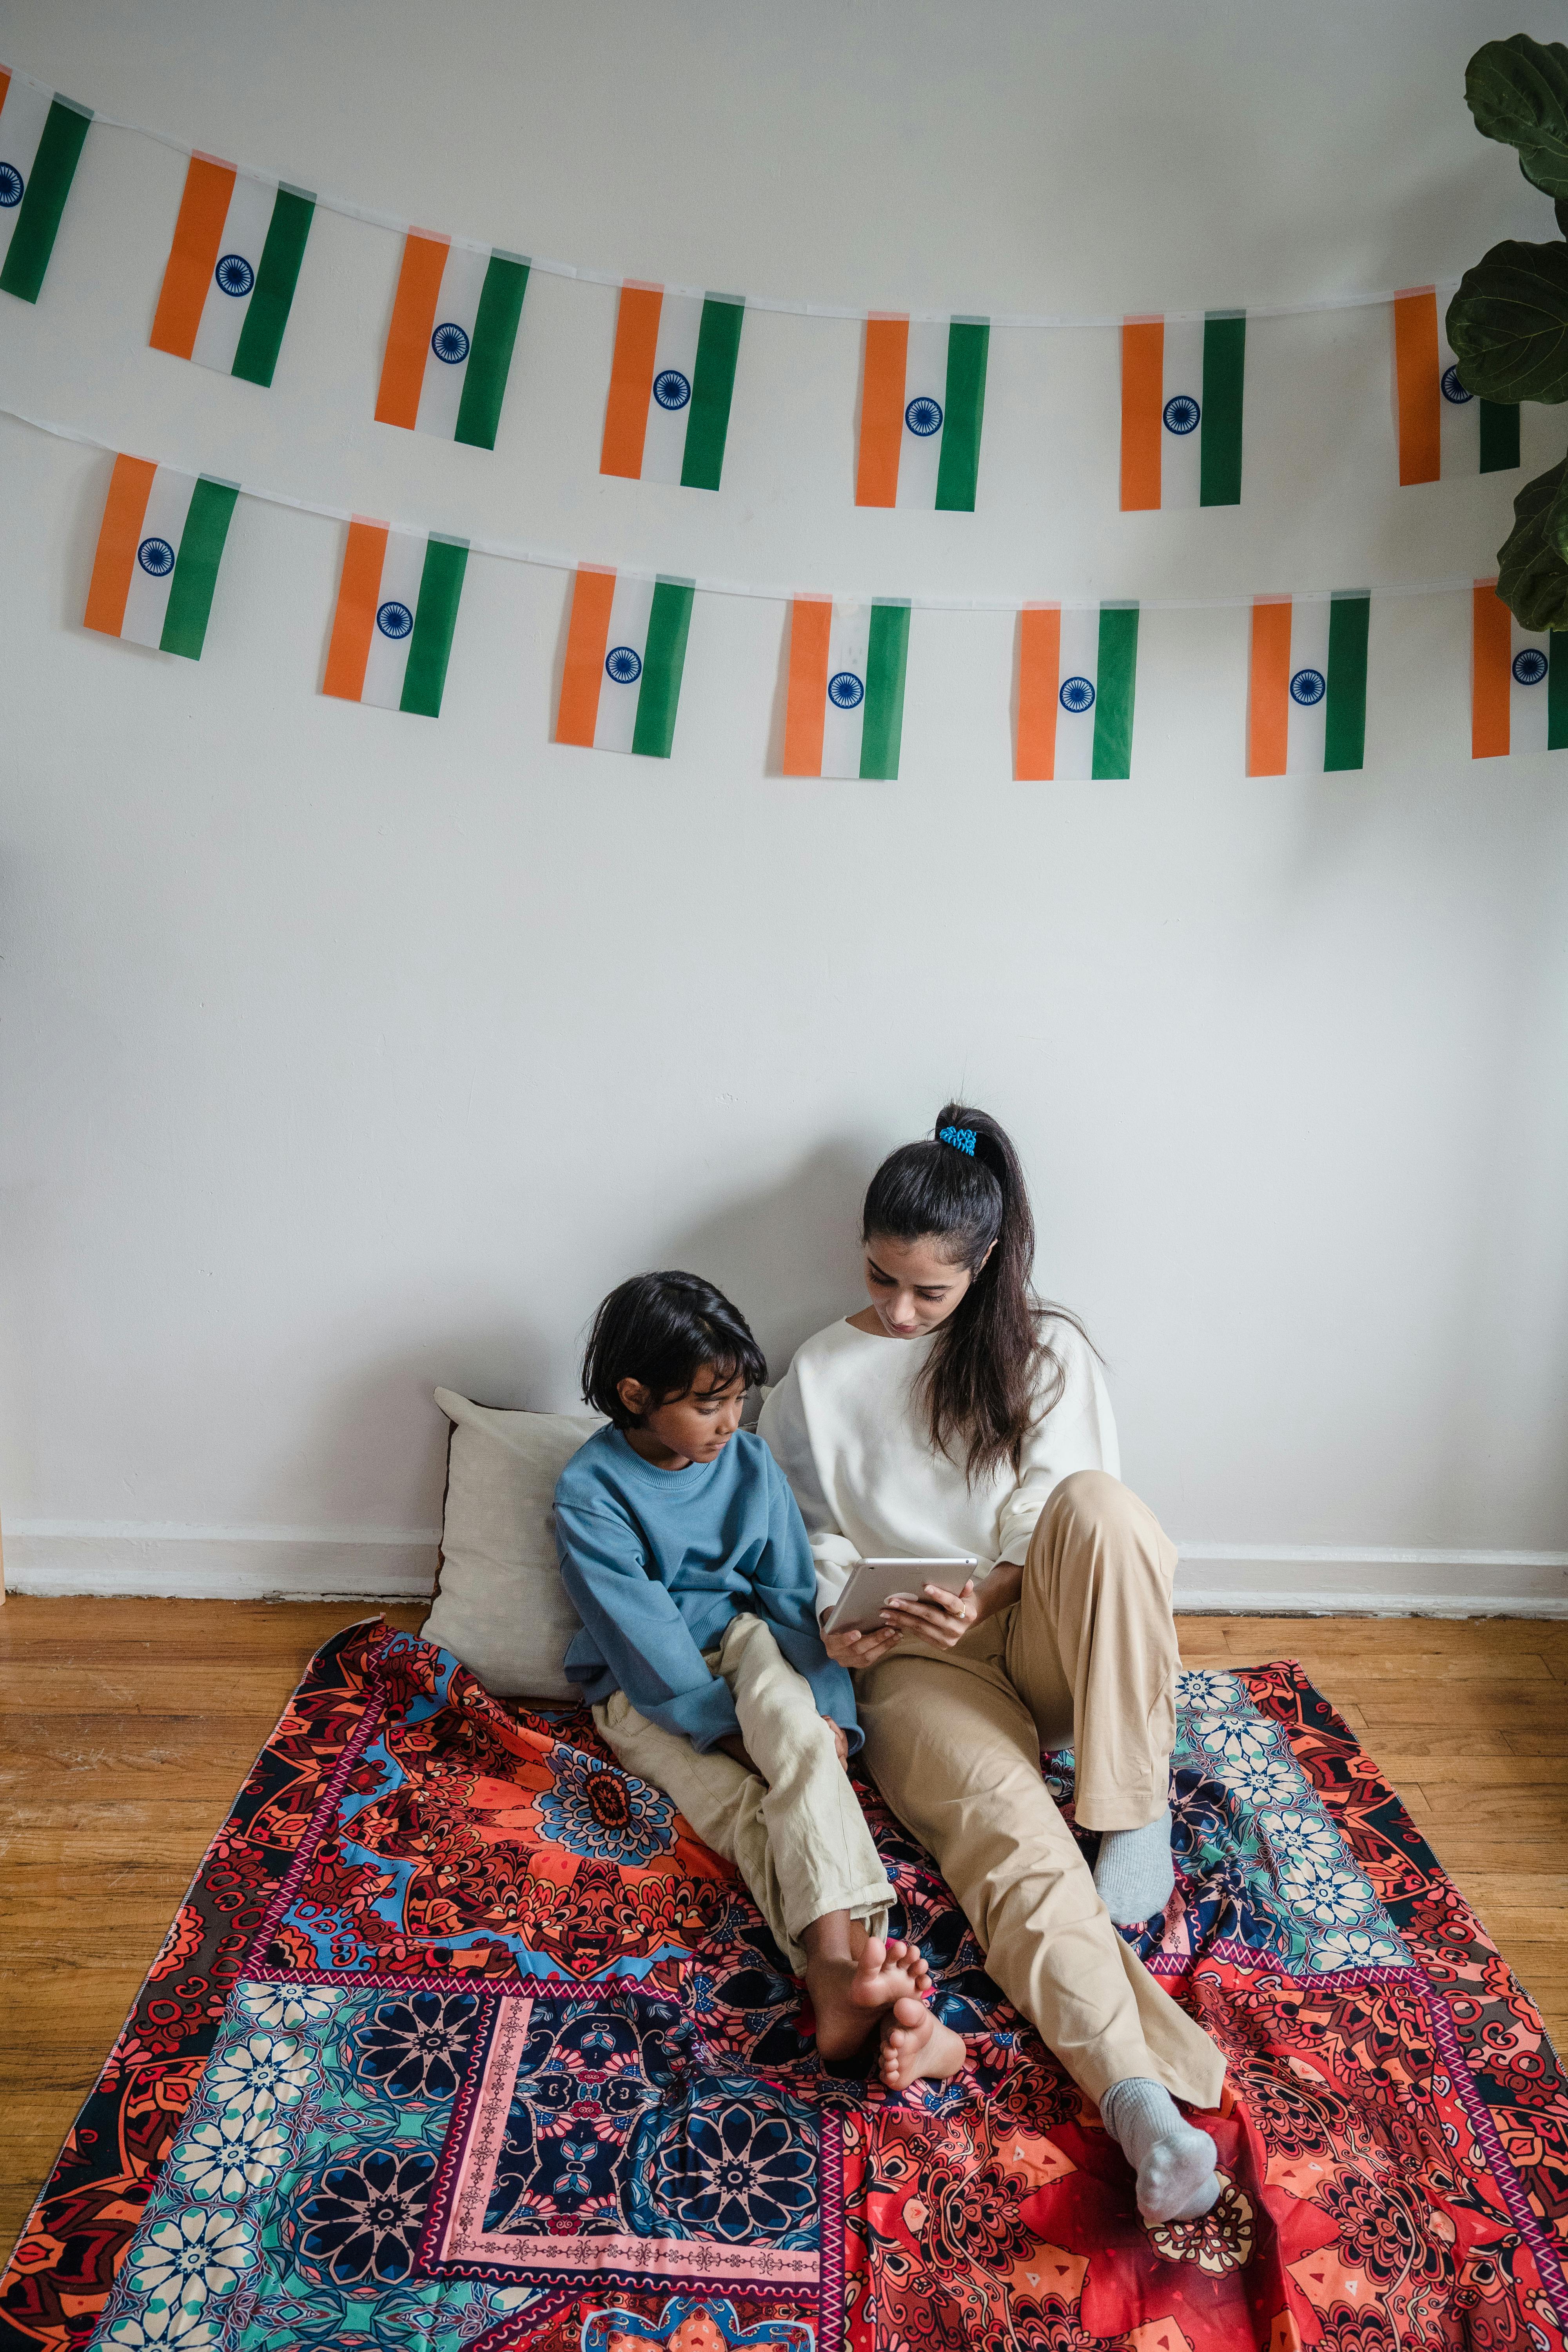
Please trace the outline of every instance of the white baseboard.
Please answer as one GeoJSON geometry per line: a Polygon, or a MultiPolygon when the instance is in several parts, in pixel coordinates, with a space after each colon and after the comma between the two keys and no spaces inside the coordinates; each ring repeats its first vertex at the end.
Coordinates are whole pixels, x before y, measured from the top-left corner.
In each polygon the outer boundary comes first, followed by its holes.
{"type": "MultiPolygon", "coordinates": [[[[423,1601],[432,1592],[438,1538],[436,1529],[367,1527],[217,1526],[37,1520],[13,1523],[5,1528],[5,1571],[11,1591],[42,1597],[131,1596],[243,1600],[423,1601]]],[[[1370,1614],[1568,1618],[1568,1552],[1190,1542],[1181,1545],[1175,1603],[1181,1613],[1370,1614]]]]}

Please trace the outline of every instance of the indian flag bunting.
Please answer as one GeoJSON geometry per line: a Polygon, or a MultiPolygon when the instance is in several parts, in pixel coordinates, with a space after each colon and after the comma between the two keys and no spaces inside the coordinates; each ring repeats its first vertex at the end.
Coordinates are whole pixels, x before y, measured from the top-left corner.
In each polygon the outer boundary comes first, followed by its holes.
{"type": "Polygon", "coordinates": [[[498,249],[486,251],[453,247],[447,238],[411,230],[405,239],[375,409],[377,420],[493,450],[531,268],[525,257],[498,249]]]}
{"type": "Polygon", "coordinates": [[[868,604],[805,595],[792,601],[784,767],[786,775],[893,780],[899,772],[910,617],[908,602],[879,599],[868,604]]]}
{"type": "Polygon", "coordinates": [[[1018,694],[1014,775],[1020,780],[1126,780],[1131,774],[1140,609],[1135,603],[1106,603],[1098,607],[1068,608],[1046,604],[1027,605],[1020,612],[1018,694]]]}
{"type": "Polygon", "coordinates": [[[1360,770],[1363,763],[1370,600],[1364,591],[1336,592],[1330,599],[1258,598],[1252,607],[1247,773],[1255,776],[1360,770]]]}
{"type": "Polygon", "coordinates": [[[466,568],[468,545],[462,540],[395,530],[379,522],[356,519],[349,528],[322,689],[324,694],[417,715],[438,717],[466,568]]]}
{"type": "Polygon", "coordinates": [[[1393,303],[1394,411],[1401,486],[1520,467],[1521,460],[1519,405],[1489,402],[1470,394],[1460,382],[1458,364],[1441,327],[1435,287],[1402,291],[1393,303]]]}
{"type": "Polygon", "coordinates": [[[856,503],[861,506],[902,506],[960,511],[974,510],[987,367],[989,326],[984,319],[955,319],[946,323],[911,322],[906,316],[878,315],[866,322],[856,503]]]}
{"type": "Polygon", "coordinates": [[[238,486],[122,455],[115,459],[94,562],[84,621],[86,627],[194,659],[202,653],[216,578],[238,486]]]}
{"type": "Polygon", "coordinates": [[[150,339],[151,347],[266,387],[272,382],[315,209],[312,194],[244,173],[214,158],[195,155],[190,163],[150,339]]]}
{"type": "Polygon", "coordinates": [[[744,310],[743,298],[726,295],[687,296],[629,281],[620,289],[611,376],[601,451],[601,474],[674,483],[710,490],[720,487],[744,310]]]}
{"type": "Polygon", "coordinates": [[[557,742],[661,758],[671,753],[694,592],[691,581],[628,576],[603,567],[581,566],[574,573],[566,655],[559,701],[555,739],[557,742]]]}
{"type": "Polygon", "coordinates": [[[1123,511],[1239,504],[1242,487],[1246,312],[1213,312],[1199,320],[1128,318],[1121,330],[1121,505],[1123,511]]]}
{"type": "Polygon", "coordinates": [[[33,303],[37,299],[92,114],[91,110],[0,68],[0,289],[33,303]]]}
{"type": "Polygon", "coordinates": [[[1475,582],[1472,595],[1472,757],[1477,759],[1568,748],[1568,632],[1534,633],[1523,630],[1497,594],[1495,577],[1475,582]]]}

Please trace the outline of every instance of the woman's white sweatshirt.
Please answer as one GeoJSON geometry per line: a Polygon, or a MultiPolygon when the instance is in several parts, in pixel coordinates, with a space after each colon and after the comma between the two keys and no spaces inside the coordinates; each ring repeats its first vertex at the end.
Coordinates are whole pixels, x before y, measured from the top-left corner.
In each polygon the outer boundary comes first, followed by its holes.
{"type": "Polygon", "coordinates": [[[805,1342],[763,1407],[758,1427],[791,1486],[805,1520],[817,1567],[819,1610],[837,1600],[853,1562],[862,1558],[973,1554],[981,1562],[978,1577],[1001,1561],[1023,1561],[1038,1517],[1055,1486],[1075,1471],[1095,1467],[1121,1475],[1114,1418],[1097,1356],[1072,1324],[1053,1316],[1041,1328],[1067,1374],[1061,1400],[1031,1428],[1016,1475],[1009,1465],[969,1486],[962,1465],[931,1450],[925,1411],[912,1392],[937,1336],[905,1341],[861,1332],[847,1320],[837,1321],[805,1342]]]}

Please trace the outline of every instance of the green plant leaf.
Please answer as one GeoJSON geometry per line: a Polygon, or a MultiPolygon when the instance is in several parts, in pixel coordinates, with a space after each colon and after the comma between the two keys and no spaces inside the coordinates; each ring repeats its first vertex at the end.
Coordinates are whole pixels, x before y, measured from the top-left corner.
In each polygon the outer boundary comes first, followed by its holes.
{"type": "Polygon", "coordinates": [[[1513,146],[1520,152],[1521,172],[1531,184],[1551,196],[1568,196],[1568,48],[1559,43],[1543,45],[1522,34],[1485,44],[1470,60],[1466,72],[1466,98],[1479,130],[1488,137],[1513,146]]]}
{"type": "Polygon", "coordinates": [[[1515,527],[1499,551],[1498,593],[1522,626],[1532,631],[1568,627],[1568,466],[1567,458],[1528,484],[1515,496],[1515,527]]]}
{"type": "Polygon", "coordinates": [[[1461,383],[1471,393],[1491,401],[1558,403],[1568,397],[1568,244],[1559,241],[1540,245],[1510,240],[1494,247],[1464,276],[1447,313],[1447,334],[1457,357],[1461,383]]]}

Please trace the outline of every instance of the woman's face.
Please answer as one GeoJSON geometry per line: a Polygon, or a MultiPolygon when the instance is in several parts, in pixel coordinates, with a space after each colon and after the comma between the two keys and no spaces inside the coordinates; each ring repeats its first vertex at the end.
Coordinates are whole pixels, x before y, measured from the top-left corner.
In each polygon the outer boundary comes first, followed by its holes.
{"type": "Polygon", "coordinates": [[[886,1334],[896,1339],[910,1339],[934,1330],[953,1314],[973,1280],[965,1265],[945,1258],[934,1235],[906,1242],[873,1233],[865,1243],[864,1271],[868,1297],[886,1334]]]}

